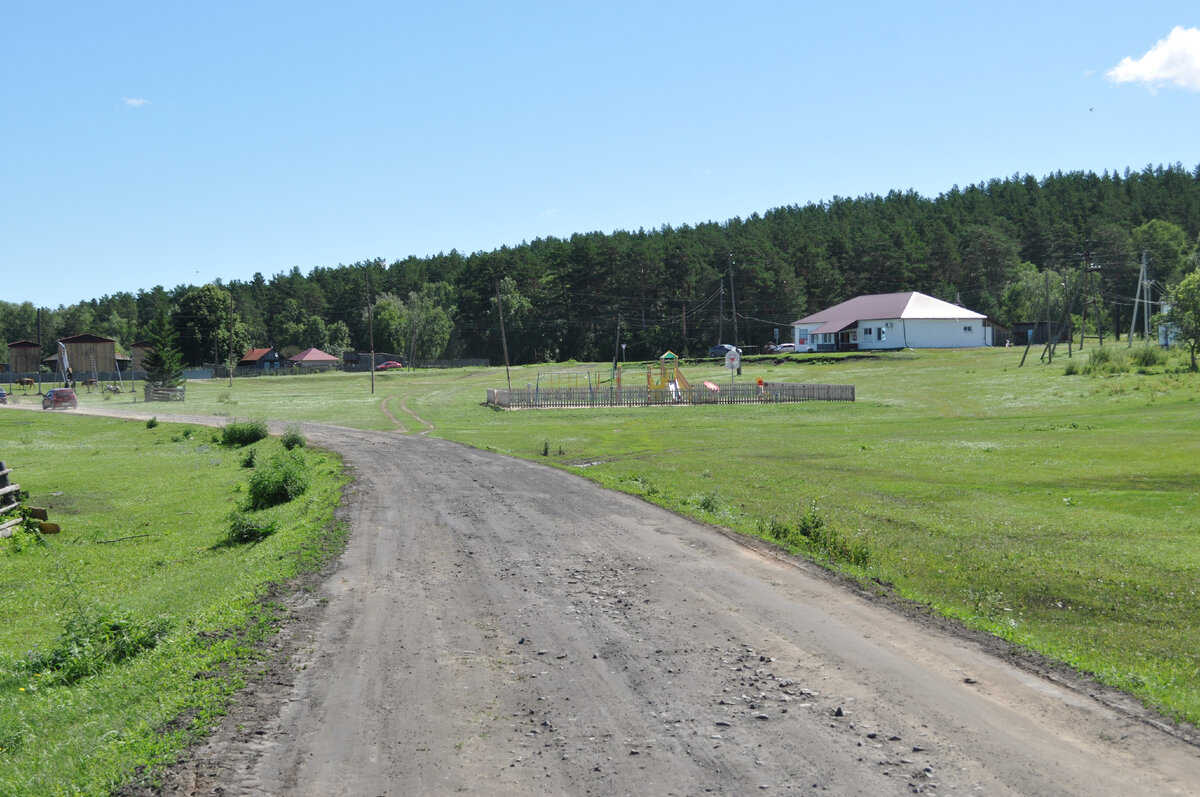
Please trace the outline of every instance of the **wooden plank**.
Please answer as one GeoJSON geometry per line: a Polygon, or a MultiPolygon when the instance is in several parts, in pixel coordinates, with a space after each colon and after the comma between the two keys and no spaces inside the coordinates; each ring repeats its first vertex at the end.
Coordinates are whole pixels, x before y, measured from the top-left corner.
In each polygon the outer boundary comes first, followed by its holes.
{"type": "Polygon", "coordinates": [[[0,487],[0,496],[8,494],[17,492],[20,490],[20,486],[17,484],[11,484],[6,486],[0,487]]]}
{"type": "Polygon", "coordinates": [[[14,518],[0,523],[0,531],[2,531],[18,526],[22,523],[22,518],[14,518]]]}

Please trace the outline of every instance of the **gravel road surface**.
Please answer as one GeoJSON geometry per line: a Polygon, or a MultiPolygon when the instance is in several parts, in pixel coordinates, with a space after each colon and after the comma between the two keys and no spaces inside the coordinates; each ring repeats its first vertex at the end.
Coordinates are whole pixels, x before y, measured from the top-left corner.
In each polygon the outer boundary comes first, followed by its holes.
{"type": "Polygon", "coordinates": [[[554,469],[430,438],[305,425],[310,442],[339,451],[356,477],[342,512],[354,529],[347,550],[316,587],[295,597],[268,676],[252,685],[211,739],[171,772],[163,793],[243,795],[585,794],[603,795],[804,794],[1074,795],[1200,794],[1200,747],[1120,696],[1005,653],[1005,648],[854,590],[809,566],[736,541],[719,531],[554,469]]]}

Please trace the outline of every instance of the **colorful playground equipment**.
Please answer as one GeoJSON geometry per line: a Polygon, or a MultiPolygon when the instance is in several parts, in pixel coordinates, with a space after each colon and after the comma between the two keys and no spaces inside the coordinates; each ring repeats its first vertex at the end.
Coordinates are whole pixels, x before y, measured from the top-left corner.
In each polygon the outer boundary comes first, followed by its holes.
{"type": "Polygon", "coordinates": [[[679,357],[670,351],[666,351],[659,359],[658,364],[647,364],[647,384],[651,398],[663,402],[692,402],[694,392],[691,384],[680,371],[678,364],[679,357]]]}

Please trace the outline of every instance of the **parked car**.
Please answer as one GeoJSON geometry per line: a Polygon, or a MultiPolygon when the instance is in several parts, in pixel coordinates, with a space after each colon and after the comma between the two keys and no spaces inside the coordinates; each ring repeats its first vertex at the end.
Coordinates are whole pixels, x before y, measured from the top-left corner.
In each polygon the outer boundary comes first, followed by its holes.
{"type": "Polygon", "coordinates": [[[797,351],[795,344],[790,342],[788,343],[781,343],[775,346],[774,353],[793,353],[797,351]]]}
{"type": "Polygon", "coordinates": [[[7,395],[6,391],[2,388],[0,388],[0,404],[7,404],[7,395]]]}
{"type": "Polygon", "coordinates": [[[78,408],[77,397],[74,390],[69,388],[56,388],[47,391],[43,396],[42,409],[73,408],[78,408]]]}
{"type": "Polygon", "coordinates": [[[730,344],[718,344],[709,349],[708,355],[710,357],[715,357],[724,358],[730,350],[735,350],[741,355],[741,350],[730,344]]]}
{"type": "Polygon", "coordinates": [[[390,360],[378,364],[375,368],[376,371],[381,371],[395,369],[402,369],[403,365],[401,362],[390,360]]]}

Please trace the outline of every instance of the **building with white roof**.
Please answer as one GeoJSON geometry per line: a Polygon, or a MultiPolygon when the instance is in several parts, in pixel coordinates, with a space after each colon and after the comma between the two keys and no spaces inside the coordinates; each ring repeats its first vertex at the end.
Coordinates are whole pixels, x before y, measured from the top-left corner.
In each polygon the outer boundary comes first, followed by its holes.
{"type": "Polygon", "coordinates": [[[993,328],[984,315],[918,292],[897,293],[860,296],[793,322],[793,338],[797,351],[830,351],[976,347],[993,345],[993,328]]]}

